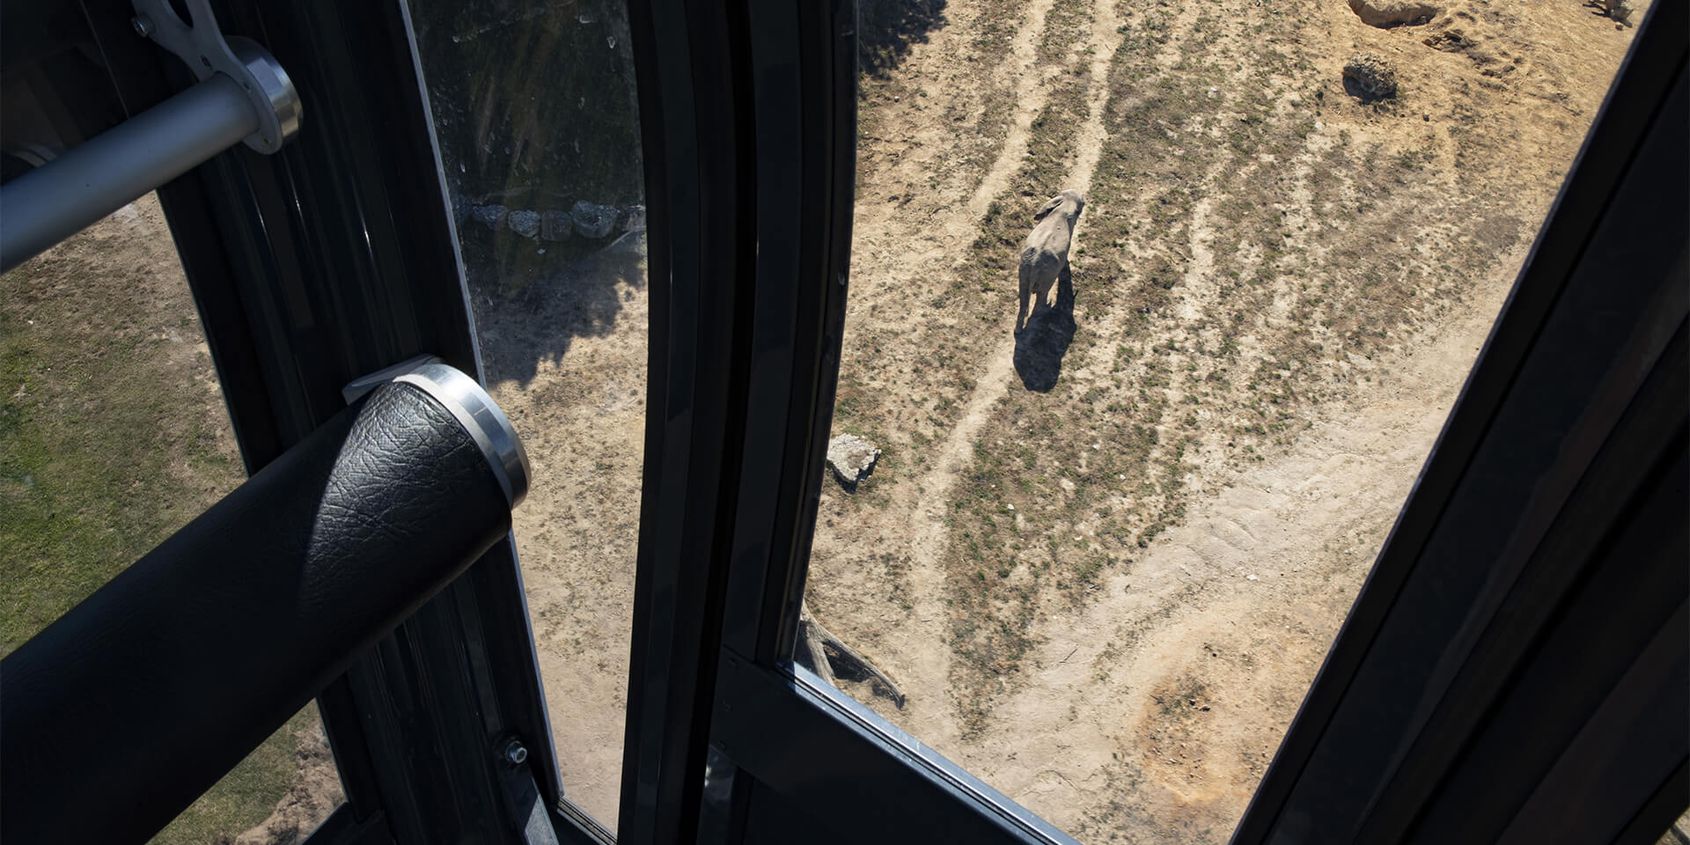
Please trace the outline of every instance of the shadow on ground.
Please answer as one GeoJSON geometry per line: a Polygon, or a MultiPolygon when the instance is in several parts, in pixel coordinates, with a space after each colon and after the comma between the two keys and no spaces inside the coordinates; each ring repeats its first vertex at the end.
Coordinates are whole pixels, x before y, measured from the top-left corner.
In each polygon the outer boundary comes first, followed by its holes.
{"type": "Polygon", "coordinates": [[[537,274],[513,292],[501,290],[492,279],[477,285],[476,272],[471,271],[471,291],[484,367],[490,384],[514,380],[525,387],[533,380],[542,362],[560,363],[577,337],[605,337],[615,332],[625,301],[647,286],[645,233],[631,231],[593,253],[537,274]]]}
{"type": "Polygon", "coordinates": [[[1027,389],[1046,393],[1054,387],[1059,377],[1062,363],[1076,330],[1074,315],[1075,295],[1069,268],[1064,267],[1058,279],[1055,304],[1051,307],[1037,310],[1028,320],[1026,326],[1015,335],[1014,368],[1027,389]]]}
{"type": "Polygon", "coordinates": [[[859,7],[859,68],[864,75],[883,78],[901,63],[913,44],[927,42],[927,32],[943,26],[946,22],[944,15],[947,0],[863,0],[859,7]]]}

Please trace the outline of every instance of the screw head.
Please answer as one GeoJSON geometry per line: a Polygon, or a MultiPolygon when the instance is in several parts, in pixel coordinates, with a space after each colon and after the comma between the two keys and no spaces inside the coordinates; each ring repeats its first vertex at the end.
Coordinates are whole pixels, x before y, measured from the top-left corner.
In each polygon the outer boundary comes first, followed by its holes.
{"type": "Polygon", "coordinates": [[[153,23],[149,17],[145,15],[140,15],[133,17],[131,23],[136,34],[143,38],[150,38],[154,31],[154,27],[153,23]]]}
{"type": "Polygon", "coordinates": [[[503,748],[502,757],[508,765],[517,766],[522,764],[528,759],[528,751],[518,739],[511,739],[503,748]]]}

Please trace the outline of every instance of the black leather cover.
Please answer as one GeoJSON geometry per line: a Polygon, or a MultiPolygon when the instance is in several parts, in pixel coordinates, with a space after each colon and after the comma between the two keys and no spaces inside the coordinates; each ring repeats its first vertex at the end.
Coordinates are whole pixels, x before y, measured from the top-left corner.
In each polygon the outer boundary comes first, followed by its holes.
{"type": "Polygon", "coordinates": [[[508,532],[510,510],[483,454],[450,414],[414,386],[390,383],[343,412],[0,663],[0,840],[7,844],[142,841],[162,827],[345,669],[357,653],[382,637],[508,532]]]}

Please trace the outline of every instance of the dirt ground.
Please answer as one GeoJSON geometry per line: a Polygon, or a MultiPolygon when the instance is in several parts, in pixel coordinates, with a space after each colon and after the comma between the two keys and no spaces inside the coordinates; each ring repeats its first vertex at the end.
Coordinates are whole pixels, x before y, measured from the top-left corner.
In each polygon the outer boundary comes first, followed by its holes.
{"type": "Polygon", "coordinates": [[[1380,29],[1366,25],[1342,2],[980,2],[951,2],[884,75],[865,82],[851,293],[836,433],[865,434],[886,449],[879,469],[855,496],[827,486],[809,582],[811,611],[898,680],[910,701],[901,711],[863,686],[849,691],[1027,807],[1086,841],[1225,841],[1265,768],[1426,455],[1633,34],[1576,3],[1452,2],[1425,25],[1380,29]],[[1061,187],[1087,191],[1069,285],[1042,324],[1013,336],[1015,249],[1038,204],[1061,187]],[[1340,69],[1362,51],[1395,66],[1399,99],[1366,106],[1346,94],[1340,69]]]}
{"type": "Polygon", "coordinates": [[[490,391],[522,436],[535,479],[528,497],[513,516],[530,617],[567,794],[602,823],[614,828],[620,780],[643,446],[648,318],[642,237],[630,233],[606,249],[517,296],[475,295],[478,330],[490,391]],[[581,296],[588,285],[602,293],[581,296]]]}

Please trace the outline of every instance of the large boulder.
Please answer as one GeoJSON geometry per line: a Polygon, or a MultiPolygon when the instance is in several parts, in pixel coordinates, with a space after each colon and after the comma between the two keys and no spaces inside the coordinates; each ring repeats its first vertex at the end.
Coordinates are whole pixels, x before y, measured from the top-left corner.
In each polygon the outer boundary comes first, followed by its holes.
{"type": "Polygon", "coordinates": [[[1375,27],[1386,28],[1408,25],[1422,25],[1427,23],[1441,11],[1438,7],[1414,0],[1349,0],[1349,7],[1363,22],[1375,27]]]}
{"type": "Polygon", "coordinates": [[[584,201],[578,201],[573,206],[570,213],[576,234],[589,239],[601,239],[607,236],[615,226],[619,215],[618,210],[612,206],[601,205],[584,201]]]}
{"type": "Polygon", "coordinates": [[[542,221],[540,213],[532,210],[513,210],[506,216],[506,225],[513,232],[525,238],[534,239],[540,235],[542,221]]]}
{"type": "Polygon", "coordinates": [[[844,434],[830,439],[826,456],[827,464],[843,488],[848,492],[854,492],[858,484],[872,472],[882,451],[868,441],[856,435],[844,434]]]}

